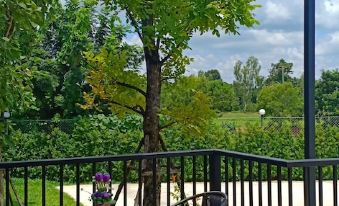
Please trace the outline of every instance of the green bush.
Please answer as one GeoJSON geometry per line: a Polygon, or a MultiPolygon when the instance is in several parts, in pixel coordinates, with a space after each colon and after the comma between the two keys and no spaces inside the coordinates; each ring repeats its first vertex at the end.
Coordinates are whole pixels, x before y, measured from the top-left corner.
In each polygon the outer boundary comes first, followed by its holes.
{"type": "MultiPolygon", "coordinates": [[[[112,155],[134,153],[137,146],[142,138],[142,122],[140,118],[132,116],[124,118],[119,118],[115,116],[108,116],[98,115],[85,118],[80,118],[75,122],[72,133],[66,133],[57,128],[52,129],[51,132],[33,130],[24,133],[19,130],[15,131],[11,131],[10,138],[12,140],[10,144],[6,144],[4,148],[4,156],[5,160],[22,160],[45,159],[72,157],[97,156],[112,155]]],[[[297,135],[287,126],[275,131],[268,132],[263,128],[255,124],[248,124],[240,130],[236,132],[221,128],[220,125],[211,123],[208,127],[202,129],[200,133],[194,132],[189,132],[179,126],[163,131],[161,134],[169,151],[204,149],[214,148],[219,149],[223,149],[286,159],[302,159],[304,155],[304,139],[302,134],[297,135]]],[[[317,148],[317,157],[322,158],[339,157],[339,132],[338,127],[328,127],[325,129],[318,125],[316,142],[317,148]]],[[[92,168],[92,164],[83,164],[81,167],[81,181],[90,181],[92,168]]],[[[185,180],[189,182],[192,178],[192,158],[185,158],[185,180]]],[[[116,182],[122,179],[122,163],[114,163],[113,170],[113,178],[116,182]]],[[[74,166],[67,166],[65,169],[65,180],[72,182],[75,180],[75,170],[74,166]]],[[[50,166],[48,169],[48,179],[53,180],[58,180],[59,169],[55,166],[50,166]]],[[[197,158],[197,180],[203,180],[203,158],[197,158]]],[[[30,168],[29,173],[31,178],[40,178],[41,174],[41,168],[30,168]]],[[[101,163],[97,165],[97,171],[107,171],[108,166],[107,163],[101,163]]],[[[293,170],[294,178],[301,179],[302,175],[302,170],[293,170]]],[[[136,170],[130,173],[130,180],[134,182],[137,178],[136,170]]],[[[174,158],[172,163],[176,167],[180,167],[180,158],[174,158]]],[[[330,177],[332,169],[324,168],[324,173],[325,177],[330,177]]],[[[17,169],[13,175],[21,176],[23,171],[17,169]]],[[[273,178],[275,178],[276,170],[274,166],[273,170],[273,178]]],[[[247,178],[249,172],[245,169],[245,177],[247,178]]],[[[256,165],[254,168],[254,175],[257,171],[256,165]]],[[[162,160],[162,165],[165,166],[166,162],[162,160]]],[[[285,177],[287,172],[283,170],[283,174],[285,177]]],[[[249,165],[246,161],[244,165],[249,165]]],[[[237,169],[239,175],[239,165],[237,169]]],[[[230,172],[233,168],[229,167],[230,172]]],[[[165,167],[162,172],[165,173],[165,167]]]]}

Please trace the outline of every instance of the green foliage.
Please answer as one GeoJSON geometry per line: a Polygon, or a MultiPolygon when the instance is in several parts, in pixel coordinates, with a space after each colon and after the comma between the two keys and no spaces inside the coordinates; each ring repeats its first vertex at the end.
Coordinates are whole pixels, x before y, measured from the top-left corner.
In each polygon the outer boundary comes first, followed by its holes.
{"type": "Polygon", "coordinates": [[[31,53],[30,47],[35,43],[36,32],[43,26],[45,20],[50,17],[50,15],[53,11],[52,5],[57,5],[57,1],[51,0],[42,1],[32,0],[21,1],[15,0],[5,0],[0,2],[0,55],[0,112],[9,109],[16,111],[21,111],[29,107],[34,100],[31,91],[31,86],[30,82],[32,75],[30,65],[24,64],[25,60],[31,53]]]}
{"type": "MultiPolygon", "coordinates": [[[[8,161],[13,160],[49,159],[71,157],[92,156],[115,155],[133,152],[137,146],[142,137],[141,122],[140,118],[131,116],[121,120],[114,116],[106,117],[102,115],[86,118],[78,118],[71,133],[66,133],[57,128],[51,130],[46,132],[32,129],[30,132],[24,133],[19,130],[11,132],[11,142],[6,144],[4,148],[4,159],[8,161]]],[[[65,175],[66,181],[74,181],[74,167],[70,166],[65,169],[65,175]]],[[[91,167],[85,165],[82,171],[83,180],[87,181],[91,181],[91,167]]],[[[48,173],[51,180],[58,181],[58,169],[50,166],[48,173]]],[[[35,168],[30,171],[30,177],[35,178],[40,178],[40,168],[35,168]]]]}
{"type": "Polygon", "coordinates": [[[168,83],[163,86],[162,98],[161,113],[164,117],[164,121],[163,125],[180,124],[184,130],[191,132],[193,131],[197,132],[201,132],[211,119],[214,115],[214,111],[210,110],[210,100],[208,94],[204,93],[202,87],[205,79],[193,76],[188,77],[183,77],[177,80],[173,83],[168,83]]]}
{"type": "Polygon", "coordinates": [[[292,83],[287,83],[281,84],[273,84],[269,86],[265,86],[260,92],[258,98],[258,108],[263,108],[266,110],[266,114],[270,116],[298,116],[302,115],[303,109],[303,101],[300,89],[293,86],[292,83]]]}
{"type": "MultiPolygon", "coordinates": [[[[11,138],[14,143],[5,145],[4,156],[5,160],[22,160],[52,158],[59,158],[85,156],[94,156],[128,154],[133,153],[139,142],[143,136],[142,131],[142,119],[137,116],[129,116],[121,120],[115,116],[109,116],[98,115],[88,118],[80,118],[76,121],[72,131],[63,132],[56,128],[46,132],[33,129],[25,133],[18,131],[11,131],[11,138]]],[[[288,124],[283,124],[279,130],[273,130],[269,132],[257,123],[245,124],[235,132],[224,129],[216,124],[210,123],[200,133],[188,132],[184,131],[180,125],[176,125],[163,131],[162,136],[169,150],[172,151],[216,148],[217,149],[223,149],[286,159],[302,159],[304,154],[303,148],[304,142],[303,134],[296,134],[293,127],[288,124]]],[[[338,127],[325,126],[317,123],[316,144],[317,157],[322,158],[334,158],[338,157],[339,139],[338,127]]],[[[91,177],[91,165],[84,164],[81,168],[81,175],[82,181],[90,181],[91,177]]],[[[74,166],[69,166],[65,167],[65,181],[75,181],[74,166]]],[[[114,181],[119,181],[122,177],[122,164],[116,162],[113,173],[114,181]]],[[[191,180],[192,165],[191,163],[192,159],[186,157],[185,172],[188,181],[191,180]]],[[[57,180],[59,169],[52,166],[48,168],[48,178],[51,180],[57,180]]],[[[198,179],[202,180],[203,159],[198,157],[197,162],[198,179]]],[[[40,168],[31,168],[29,173],[32,178],[40,178],[40,168]]],[[[98,164],[98,170],[102,171],[106,171],[108,165],[102,164],[98,164]]],[[[300,179],[303,171],[295,170],[294,178],[300,179]]],[[[130,176],[132,181],[136,180],[137,175],[135,171],[130,176]]],[[[180,165],[180,159],[173,158],[176,166],[180,165]]],[[[23,174],[18,171],[14,175],[19,176],[23,174]]],[[[325,173],[326,178],[330,176],[330,173],[325,173]]]]}
{"type": "Polygon", "coordinates": [[[222,82],[221,76],[218,70],[216,69],[211,69],[213,70],[209,70],[205,72],[201,71],[199,71],[198,76],[203,76],[207,78],[209,80],[221,80],[222,82]]]}
{"type": "Polygon", "coordinates": [[[224,112],[235,111],[239,109],[239,103],[236,95],[234,89],[233,85],[223,82],[220,80],[215,80],[207,81],[205,80],[201,87],[205,94],[209,96],[211,100],[211,108],[215,110],[220,112],[224,112]]]}
{"type": "Polygon", "coordinates": [[[293,63],[289,63],[287,62],[283,59],[281,59],[278,63],[274,64],[274,63],[271,64],[271,68],[269,72],[269,75],[266,81],[265,82],[266,85],[277,83],[283,83],[288,81],[292,81],[292,77],[289,75],[293,73],[292,69],[293,67],[293,63]]]}
{"type": "Polygon", "coordinates": [[[322,74],[321,79],[316,82],[316,96],[315,94],[317,109],[320,114],[327,115],[339,115],[339,106],[338,108],[339,102],[339,71],[337,68],[336,70],[330,71],[323,71],[322,74]]]}

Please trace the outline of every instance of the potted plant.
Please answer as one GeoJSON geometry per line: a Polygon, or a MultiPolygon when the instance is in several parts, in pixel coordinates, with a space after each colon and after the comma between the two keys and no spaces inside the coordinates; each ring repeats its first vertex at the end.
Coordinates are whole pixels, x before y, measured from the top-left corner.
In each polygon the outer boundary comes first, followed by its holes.
{"type": "Polygon", "coordinates": [[[112,197],[111,188],[109,187],[111,180],[110,175],[106,173],[101,173],[99,172],[98,174],[97,172],[93,178],[94,183],[95,181],[96,186],[96,190],[91,196],[92,201],[94,202],[95,206],[110,206],[114,203],[112,199],[112,197]]]}

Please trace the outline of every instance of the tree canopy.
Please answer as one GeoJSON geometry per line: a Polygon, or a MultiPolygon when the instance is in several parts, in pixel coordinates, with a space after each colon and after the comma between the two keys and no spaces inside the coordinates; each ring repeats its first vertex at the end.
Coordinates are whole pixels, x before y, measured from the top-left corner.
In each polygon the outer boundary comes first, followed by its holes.
{"type": "Polygon", "coordinates": [[[258,107],[266,109],[266,114],[269,116],[285,117],[290,116],[298,116],[302,115],[303,111],[303,100],[300,88],[296,88],[289,82],[281,84],[278,83],[263,87],[259,94],[258,99],[258,107]]]}
{"type": "Polygon", "coordinates": [[[273,63],[271,64],[271,68],[269,71],[269,75],[266,81],[266,84],[282,83],[293,80],[291,79],[293,78],[289,75],[293,73],[292,68],[293,70],[293,63],[286,62],[284,59],[280,59],[278,63],[273,63]]]}
{"type": "Polygon", "coordinates": [[[316,82],[316,96],[315,94],[316,102],[317,109],[319,113],[319,114],[328,115],[339,115],[339,70],[338,69],[334,70],[322,71],[321,79],[316,82]]]}

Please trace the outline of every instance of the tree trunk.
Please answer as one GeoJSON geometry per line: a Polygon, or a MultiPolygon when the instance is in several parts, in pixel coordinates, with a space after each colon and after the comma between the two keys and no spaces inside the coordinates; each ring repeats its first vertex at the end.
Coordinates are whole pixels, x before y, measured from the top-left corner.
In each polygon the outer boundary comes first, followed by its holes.
{"type": "MultiPolygon", "coordinates": [[[[146,105],[146,109],[144,117],[144,152],[151,153],[160,151],[159,143],[160,135],[159,115],[160,107],[161,79],[161,66],[159,58],[159,54],[157,50],[150,51],[145,47],[145,56],[147,75],[147,86],[146,105]]],[[[158,161],[156,163],[156,174],[153,174],[153,160],[144,161],[144,183],[143,206],[160,206],[160,191],[161,187],[160,176],[160,169],[158,161]],[[153,186],[156,185],[156,188],[153,186]]]]}

